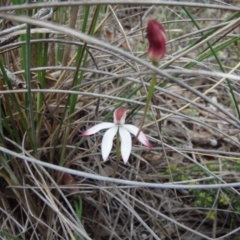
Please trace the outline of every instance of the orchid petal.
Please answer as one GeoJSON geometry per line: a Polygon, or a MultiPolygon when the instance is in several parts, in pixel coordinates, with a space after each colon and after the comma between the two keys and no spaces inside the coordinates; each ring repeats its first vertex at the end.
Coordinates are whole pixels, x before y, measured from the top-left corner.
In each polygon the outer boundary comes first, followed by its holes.
{"type": "MultiPolygon", "coordinates": [[[[141,130],[138,136],[138,140],[143,144],[149,148],[151,148],[152,147],[149,141],[145,135],[141,130]]],[[[139,128],[133,125],[129,124],[123,124],[125,125],[121,126],[131,133],[136,136],[138,134],[139,130],[139,128]]]]}
{"type": "Polygon", "coordinates": [[[79,136],[86,136],[94,134],[99,131],[105,129],[114,127],[116,125],[113,123],[108,122],[105,122],[98,124],[88,129],[79,136]]]}
{"type": "Polygon", "coordinates": [[[103,137],[101,145],[102,155],[104,161],[106,161],[109,155],[112,148],[113,143],[113,139],[116,134],[118,130],[118,125],[117,127],[114,123],[114,127],[113,127],[106,131],[106,132],[103,137]]]}
{"type": "Polygon", "coordinates": [[[124,128],[122,127],[119,128],[119,133],[121,140],[121,152],[122,158],[125,164],[126,164],[129,158],[131,151],[132,145],[132,141],[130,133],[124,128]]]}

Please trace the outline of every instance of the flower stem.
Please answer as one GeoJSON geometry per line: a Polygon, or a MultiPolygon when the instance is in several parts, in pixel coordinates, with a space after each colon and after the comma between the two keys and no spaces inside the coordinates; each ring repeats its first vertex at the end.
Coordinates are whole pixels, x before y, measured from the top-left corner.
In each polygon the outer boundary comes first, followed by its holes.
{"type": "Polygon", "coordinates": [[[121,161],[120,146],[120,139],[119,132],[117,132],[116,139],[116,152],[117,160],[115,166],[113,170],[112,176],[114,179],[119,165],[120,159],[121,161]]]}
{"type": "MultiPolygon", "coordinates": [[[[140,131],[141,131],[145,121],[146,116],[149,106],[151,100],[154,92],[154,90],[156,83],[156,74],[153,74],[152,77],[151,84],[150,82],[149,90],[147,96],[146,102],[143,115],[142,121],[135,139],[137,139],[139,135],[140,131]]],[[[158,67],[158,62],[154,61],[152,62],[154,66],[158,67]]]]}

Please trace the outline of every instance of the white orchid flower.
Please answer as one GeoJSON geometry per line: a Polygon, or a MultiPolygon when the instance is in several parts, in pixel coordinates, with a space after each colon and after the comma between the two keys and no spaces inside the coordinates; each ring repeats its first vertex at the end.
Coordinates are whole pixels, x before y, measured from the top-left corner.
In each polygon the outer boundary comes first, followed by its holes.
{"type": "MultiPolygon", "coordinates": [[[[125,124],[126,112],[126,110],[122,108],[119,108],[114,111],[113,117],[114,115],[114,123],[108,122],[103,122],[92,127],[87,130],[80,135],[81,136],[88,136],[96,133],[104,129],[108,129],[105,133],[102,140],[101,147],[103,160],[106,161],[109,155],[112,148],[114,136],[116,135],[118,131],[120,136],[121,142],[121,153],[124,163],[127,163],[128,160],[131,152],[132,145],[132,141],[130,133],[131,133],[136,136],[137,136],[139,130],[140,129],[135,126],[130,124],[125,124]]],[[[142,131],[141,130],[138,136],[138,140],[143,144],[149,148],[151,148],[152,147],[149,141],[142,131]]]]}

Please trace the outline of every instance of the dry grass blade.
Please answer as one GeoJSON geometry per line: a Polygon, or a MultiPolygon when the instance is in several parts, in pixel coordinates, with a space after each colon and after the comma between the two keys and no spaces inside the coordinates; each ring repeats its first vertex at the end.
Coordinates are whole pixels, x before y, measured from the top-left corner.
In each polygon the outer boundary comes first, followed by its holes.
{"type": "Polygon", "coordinates": [[[215,0],[190,2],[182,1],[120,1],[113,0],[53,1],[25,4],[20,0],[2,0],[0,10],[0,191],[0,238],[7,239],[98,240],[145,239],[185,239],[232,240],[240,238],[240,185],[239,181],[240,165],[240,120],[238,116],[240,105],[239,36],[240,6],[238,0],[220,1],[215,0]],[[113,146],[107,161],[102,162],[101,149],[103,131],[90,136],[80,137],[81,133],[100,122],[112,122],[112,112],[121,106],[127,110],[126,122],[137,126],[141,125],[151,78],[156,73],[156,84],[150,106],[142,129],[153,146],[150,150],[134,141],[129,160],[125,165],[115,152],[119,142],[113,139],[113,146]],[[147,56],[148,43],[145,36],[148,20],[154,18],[162,23],[167,33],[167,54],[161,61],[158,68],[151,64],[147,56]]]}

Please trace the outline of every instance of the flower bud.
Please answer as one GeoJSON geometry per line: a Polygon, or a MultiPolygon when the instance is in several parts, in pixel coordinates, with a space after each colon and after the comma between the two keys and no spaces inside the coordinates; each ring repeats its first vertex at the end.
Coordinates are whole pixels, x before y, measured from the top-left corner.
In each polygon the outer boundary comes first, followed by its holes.
{"type": "Polygon", "coordinates": [[[166,37],[164,28],[160,23],[153,19],[148,21],[147,32],[147,36],[149,43],[148,53],[149,57],[152,61],[157,62],[162,58],[163,58],[166,52],[166,37]]]}

